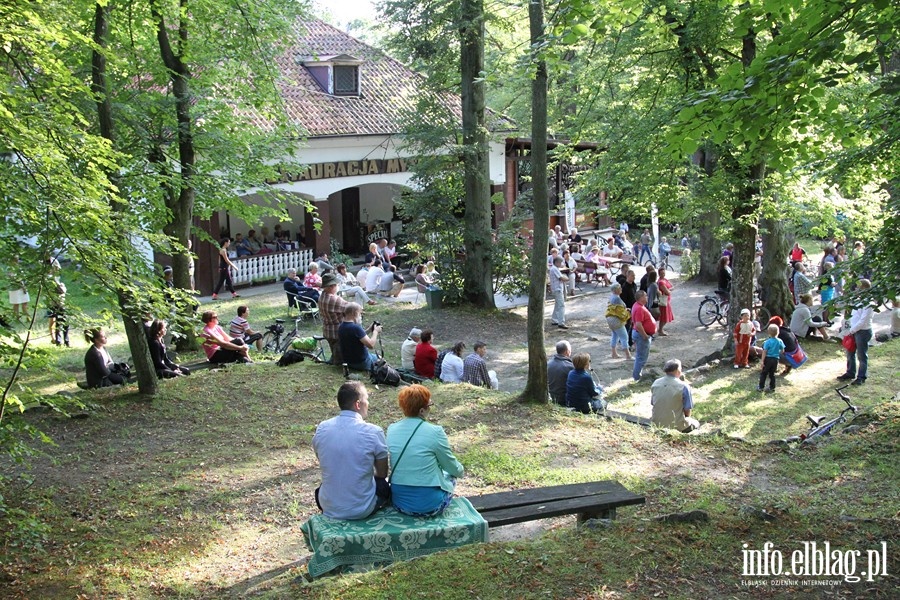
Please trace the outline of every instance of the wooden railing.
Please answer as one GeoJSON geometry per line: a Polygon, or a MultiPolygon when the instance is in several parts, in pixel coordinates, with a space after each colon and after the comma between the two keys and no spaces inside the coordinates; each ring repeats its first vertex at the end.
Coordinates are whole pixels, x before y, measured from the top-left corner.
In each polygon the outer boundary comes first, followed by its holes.
{"type": "Polygon", "coordinates": [[[294,250],[261,254],[232,259],[233,263],[238,267],[237,271],[232,270],[232,274],[235,285],[245,284],[253,282],[270,281],[282,279],[289,269],[296,269],[302,278],[313,259],[313,250],[309,249],[294,250]]]}

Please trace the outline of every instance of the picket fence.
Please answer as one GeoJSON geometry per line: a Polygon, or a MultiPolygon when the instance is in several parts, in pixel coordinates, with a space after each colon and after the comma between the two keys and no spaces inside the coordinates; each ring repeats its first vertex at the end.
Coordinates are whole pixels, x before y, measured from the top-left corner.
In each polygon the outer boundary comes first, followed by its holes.
{"type": "Polygon", "coordinates": [[[308,249],[286,251],[269,253],[238,258],[231,260],[239,270],[232,269],[232,275],[235,285],[264,282],[283,279],[289,269],[296,269],[302,278],[313,259],[313,250],[308,249]]]}

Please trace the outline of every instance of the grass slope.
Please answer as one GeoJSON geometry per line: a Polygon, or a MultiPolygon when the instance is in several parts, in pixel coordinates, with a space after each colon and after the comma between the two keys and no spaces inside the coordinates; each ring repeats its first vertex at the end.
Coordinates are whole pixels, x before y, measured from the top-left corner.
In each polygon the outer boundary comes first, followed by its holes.
{"type": "MultiPolygon", "coordinates": [[[[681,436],[592,417],[573,416],[553,407],[516,404],[510,396],[464,386],[435,386],[435,421],[444,426],[467,473],[458,490],[463,495],[534,486],[612,478],[647,496],[647,506],[623,510],[612,528],[574,530],[574,518],[552,521],[552,531],[534,540],[480,545],[399,564],[382,571],[297,583],[298,560],[306,554],[299,526],[315,509],[311,492],[318,482],[318,466],[309,444],[317,423],[336,413],[335,393],[342,380],[338,369],[306,362],[282,369],[268,361],[164,382],[162,395],[150,402],[116,389],[81,394],[92,410],[90,418],[75,420],[51,412],[24,415],[56,442],[26,470],[4,463],[3,469],[14,476],[2,491],[15,515],[28,515],[41,525],[28,536],[3,528],[0,591],[5,598],[214,597],[245,595],[272,598],[473,598],[672,597],[676,598],[773,597],[822,594],[824,588],[808,585],[749,587],[742,584],[742,544],[759,549],[767,540],[789,553],[806,539],[846,549],[871,549],[887,541],[890,576],[825,589],[841,597],[891,597],[896,589],[898,488],[897,443],[900,415],[892,384],[898,374],[898,345],[888,343],[872,350],[868,385],[853,390],[854,400],[866,408],[859,430],[814,447],[786,450],[767,445],[766,441],[802,431],[804,413],[835,414],[838,404],[830,387],[843,362],[836,345],[815,346],[810,363],[783,383],[775,395],[759,395],[754,391],[757,373],[719,367],[696,382],[699,418],[747,441],[723,435],[681,436]],[[656,515],[696,509],[709,511],[707,524],[667,524],[652,520],[656,515]]],[[[371,389],[370,420],[384,427],[399,418],[395,388],[371,389]]],[[[646,393],[631,390],[618,395],[615,405],[646,409],[646,393]]],[[[34,380],[62,381],[58,368],[33,374],[34,380]]],[[[401,319],[383,308],[378,320],[401,319]]],[[[63,363],[61,371],[70,375],[75,366],[63,363]]]]}

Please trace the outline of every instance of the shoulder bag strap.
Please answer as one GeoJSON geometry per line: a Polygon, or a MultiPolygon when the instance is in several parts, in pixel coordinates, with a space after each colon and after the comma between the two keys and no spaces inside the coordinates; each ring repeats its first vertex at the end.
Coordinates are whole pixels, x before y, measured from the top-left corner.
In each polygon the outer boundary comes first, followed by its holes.
{"type": "Polygon", "coordinates": [[[414,429],[400,453],[397,460],[394,465],[394,469],[392,469],[391,475],[393,472],[399,464],[400,461],[412,438],[418,429],[425,421],[420,419],[420,422],[414,429]]]}

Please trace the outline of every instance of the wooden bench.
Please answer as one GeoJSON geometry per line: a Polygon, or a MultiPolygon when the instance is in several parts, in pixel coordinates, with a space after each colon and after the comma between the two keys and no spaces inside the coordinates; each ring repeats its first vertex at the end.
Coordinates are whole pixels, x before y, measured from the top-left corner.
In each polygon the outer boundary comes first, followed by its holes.
{"type": "Polygon", "coordinates": [[[576,514],[578,524],[594,518],[603,518],[614,519],[617,507],[645,504],[645,497],[631,492],[615,481],[599,481],[595,482],[554,486],[488,494],[469,498],[468,500],[487,522],[489,527],[494,527],[571,514],[576,514]]]}

